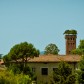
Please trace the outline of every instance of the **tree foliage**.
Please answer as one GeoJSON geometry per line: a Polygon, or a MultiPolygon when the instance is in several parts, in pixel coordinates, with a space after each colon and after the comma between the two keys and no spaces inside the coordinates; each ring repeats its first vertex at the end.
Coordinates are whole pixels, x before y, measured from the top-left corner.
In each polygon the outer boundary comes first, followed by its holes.
{"type": "Polygon", "coordinates": [[[27,75],[22,74],[24,73],[18,74],[16,74],[16,75],[11,72],[13,71],[8,72],[10,71],[5,70],[4,71],[0,71],[0,84],[31,84],[31,78],[27,75]]]}
{"type": "Polygon", "coordinates": [[[78,47],[82,52],[83,54],[84,52],[84,40],[80,40],[80,43],[78,47]]]}
{"type": "Polygon", "coordinates": [[[27,62],[29,58],[31,58],[35,56],[39,56],[39,50],[36,49],[31,43],[23,42],[19,44],[14,45],[12,48],[11,48],[9,53],[3,57],[3,59],[5,63],[6,67],[7,65],[8,70],[12,70],[14,74],[18,74],[22,73],[28,75],[29,75],[29,77],[33,78],[34,74],[33,75],[29,67],[28,66],[27,62]]]}
{"type": "Polygon", "coordinates": [[[80,43],[77,49],[71,51],[72,54],[84,55],[84,40],[80,40],[80,43]]]}
{"type": "Polygon", "coordinates": [[[84,55],[83,55],[79,63],[79,69],[77,70],[78,78],[77,76],[78,84],[84,84],[84,55]]]}
{"type": "Polygon", "coordinates": [[[45,54],[55,54],[53,55],[58,54],[59,50],[57,46],[54,44],[51,43],[49,44],[45,47],[45,54]]]}
{"type": "Polygon", "coordinates": [[[61,62],[56,70],[54,70],[53,75],[53,84],[75,84],[76,78],[75,79],[75,74],[72,74],[72,70],[68,64],[64,62],[61,62]]]}
{"type": "Polygon", "coordinates": [[[0,59],[2,59],[2,54],[0,54],[0,59]]]}
{"type": "Polygon", "coordinates": [[[76,35],[77,33],[77,31],[75,30],[64,30],[66,31],[62,34],[72,34],[76,35]]]}
{"type": "Polygon", "coordinates": [[[17,61],[19,59],[23,59],[23,63],[25,60],[25,58],[27,62],[27,58],[30,57],[39,56],[39,50],[36,49],[31,43],[23,42],[22,43],[14,45],[10,50],[10,52],[6,55],[4,57],[5,62],[6,61],[10,60],[14,60],[17,61]]]}

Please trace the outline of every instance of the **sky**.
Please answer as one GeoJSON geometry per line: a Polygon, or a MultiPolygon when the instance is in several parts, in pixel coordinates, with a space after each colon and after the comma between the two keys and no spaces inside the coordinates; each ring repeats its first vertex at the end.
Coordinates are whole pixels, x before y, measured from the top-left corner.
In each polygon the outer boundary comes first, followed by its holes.
{"type": "Polygon", "coordinates": [[[60,51],[59,54],[65,54],[65,39],[63,34],[65,30],[72,29],[73,29],[77,30],[78,34],[77,35],[77,47],[79,44],[80,40],[84,39],[84,0],[0,0],[0,40],[0,54],[4,54],[3,55],[7,54],[14,45],[19,43],[24,42],[32,43],[35,47],[36,48],[40,50],[40,51],[44,51],[45,47],[49,44],[52,43],[57,45],[60,51]]]}

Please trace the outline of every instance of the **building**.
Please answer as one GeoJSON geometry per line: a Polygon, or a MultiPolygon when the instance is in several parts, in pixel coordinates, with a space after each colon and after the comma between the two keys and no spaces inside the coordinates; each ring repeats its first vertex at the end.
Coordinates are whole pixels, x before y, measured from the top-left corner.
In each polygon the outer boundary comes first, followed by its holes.
{"type": "Polygon", "coordinates": [[[34,58],[29,60],[28,63],[29,66],[36,75],[37,77],[37,84],[52,84],[50,82],[52,79],[53,74],[53,70],[57,68],[59,63],[62,61],[64,61],[70,64],[70,65],[72,69],[72,71],[75,71],[73,70],[78,68],[78,62],[80,61],[81,57],[80,56],[70,55],[64,55],[66,56],[62,55],[57,56],[59,55],[55,56],[57,55],[42,55],[44,56],[34,57],[34,58]]]}
{"type": "Polygon", "coordinates": [[[62,61],[64,61],[70,64],[71,67],[73,72],[74,72],[74,70],[78,68],[78,62],[80,61],[81,57],[82,56],[74,55],[70,55],[71,50],[76,49],[76,35],[72,34],[68,35],[70,34],[66,35],[65,36],[66,50],[66,55],[50,55],[52,54],[47,55],[43,55],[38,57],[34,57],[34,58],[28,60],[28,64],[29,66],[36,75],[37,77],[37,84],[50,84],[50,82],[52,79],[53,74],[53,70],[57,68],[59,63],[62,61]]]}

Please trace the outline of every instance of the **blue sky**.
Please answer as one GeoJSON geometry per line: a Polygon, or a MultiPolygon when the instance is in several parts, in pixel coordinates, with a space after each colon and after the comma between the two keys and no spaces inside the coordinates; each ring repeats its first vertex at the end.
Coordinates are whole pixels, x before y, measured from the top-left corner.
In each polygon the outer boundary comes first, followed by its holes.
{"type": "Polygon", "coordinates": [[[0,40],[0,53],[5,55],[6,54],[8,53],[12,46],[13,46],[18,43],[20,43],[26,41],[33,44],[35,47],[41,51],[44,51],[44,49],[49,43],[53,43],[57,45],[60,50],[59,54],[65,54],[65,41],[64,37],[63,32],[68,29],[74,29],[78,31],[77,46],[78,46],[80,39],[84,39],[84,0],[0,0],[0,40]]]}

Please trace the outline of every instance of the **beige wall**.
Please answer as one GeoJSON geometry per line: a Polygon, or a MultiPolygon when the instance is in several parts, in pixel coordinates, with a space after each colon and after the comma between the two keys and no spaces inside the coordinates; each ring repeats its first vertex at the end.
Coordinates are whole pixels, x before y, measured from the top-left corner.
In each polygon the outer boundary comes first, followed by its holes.
{"type": "MultiPolygon", "coordinates": [[[[53,79],[52,78],[53,74],[52,76],[53,70],[53,68],[57,68],[59,63],[28,63],[29,67],[33,68],[37,68],[35,69],[35,73],[37,77],[37,84],[45,84],[45,82],[48,82],[48,84],[51,82],[49,81],[53,79]],[[42,75],[41,72],[42,67],[43,68],[48,68],[48,75],[42,75]]],[[[74,72],[74,68],[76,68],[77,66],[77,64],[71,63],[69,63],[71,66],[74,72]],[[74,67],[74,66],[75,66],[76,67],[74,67]]]]}

